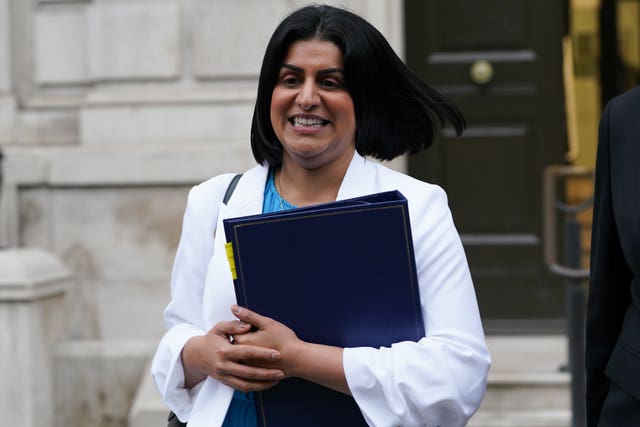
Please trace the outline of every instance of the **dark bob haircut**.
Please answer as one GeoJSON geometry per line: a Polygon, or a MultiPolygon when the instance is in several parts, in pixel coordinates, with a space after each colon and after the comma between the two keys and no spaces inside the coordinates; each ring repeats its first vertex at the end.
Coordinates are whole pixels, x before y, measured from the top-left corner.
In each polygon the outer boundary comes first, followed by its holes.
{"type": "Polygon", "coordinates": [[[280,167],[282,160],[282,146],[273,129],[270,117],[270,107],[273,91],[283,62],[291,45],[296,41],[316,39],[331,42],[339,48],[343,56],[343,75],[345,84],[353,100],[356,123],[355,148],[359,154],[383,160],[390,160],[404,153],[414,154],[431,145],[437,131],[442,129],[448,121],[460,136],[466,126],[461,111],[438,92],[420,79],[401,61],[382,34],[364,19],[348,11],[324,5],[311,5],[297,10],[284,19],[274,32],[267,46],[261,70],[251,131],[251,146],[254,157],[259,164],[267,163],[272,167],[280,167]]]}

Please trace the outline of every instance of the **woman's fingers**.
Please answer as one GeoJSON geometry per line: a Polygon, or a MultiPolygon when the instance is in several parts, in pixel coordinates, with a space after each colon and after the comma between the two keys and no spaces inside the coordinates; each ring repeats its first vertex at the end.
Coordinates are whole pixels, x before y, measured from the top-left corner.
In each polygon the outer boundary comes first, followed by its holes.
{"type": "Polygon", "coordinates": [[[271,319],[267,317],[258,314],[246,308],[237,305],[233,305],[231,308],[232,313],[242,322],[247,323],[254,326],[255,328],[260,329],[264,328],[271,319]]]}
{"type": "Polygon", "coordinates": [[[269,380],[278,380],[284,378],[284,373],[278,369],[269,367],[269,361],[276,361],[280,358],[278,354],[271,355],[267,358],[257,352],[247,351],[236,357],[222,358],[215,364],[215,368],[218,375],[231,375],[250,380],[258,380],[262,381],[269,380]],[[246,361],[250,361],[254,363],[259,362],[263,365],[260,367],[245,363],[246,361]]]}
{"type": "Polygon", "coordinates": [[[229,340],[229,335],[242,336],[250,329],[250,325],[241,324],[237,321],[223,321],[215,325],[207,336],[208,348],[203,351],[201,359],[206,366],[203,370],[209,375],[219,379],[224,376],[234,376],[251,380],[272,381],[283,377],[283,371],[273,368],[268,368],[269,364],[281,360],[281,355],[278,351],[268,348],[256,346],[232,344],[229,340]],[[252,367],[247,361],[258,361],[261,366],[266,366],[267,368],[252,367]]]}
{"type": "Polygon", "coordinates": [[[234,377],[238,379],[238,381],[257,382],[269,382],[278,381],[284,378],[284,373],[280,370],[264,368],[260,368],[246,365],[232,363],[230,364],[218,364],[216,367],[216,373],[215,377],[219,378],[228,377],[234,377]]]}
{"type": "Polygon", "coordinates": [[[252,329],[249,323],[237,321],[220,321],[203,336],[193,338],[188,341],[183,350],[182,358],[185,369],[185,383],[191,387],[208,375],[239,390],[250,391],[262,390],[271,387],[284,377],[284,372],[277,365],[282,356],[280,352],[266,346],[246,345],[231,342],[231,337],[243,337],[252,329]]]}
{"type": "Polygon", "coordinates": [[[268,364],[267,361],[276,361],[280,359],[280,354],[272,350],[249,346],[232,345],[227,350],[219,352],[216,362],[213,364],[211,376],[232,387],[243,392],[264,390],[278,383],[285,376],[282,370],[265,367],[258,367],[242,363],[245,361],[258,361],[264,364],[268,364]]]}
{"type": "Polygon", "coordinates": [[[259,360],[266,362],[278,362],[281,358],[281,354],[277,351],[272,349],[250,345],[243,345],[237,344],[224,349],[227,354],[221,358],[238,361],[259,360]]]}
{"type": "Polygon", "coordinates": [[[251,325],[240,320],[234,320],[230,321],[221,321],[216,324],[213,328],[214,333],[218,335],[231,336],[238,334],[246,333],[251,330],[251,325]]]}

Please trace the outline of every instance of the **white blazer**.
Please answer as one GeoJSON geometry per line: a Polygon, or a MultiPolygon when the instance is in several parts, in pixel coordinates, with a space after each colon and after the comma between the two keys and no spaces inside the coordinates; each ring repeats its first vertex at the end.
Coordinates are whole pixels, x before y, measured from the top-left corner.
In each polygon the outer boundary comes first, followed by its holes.
{"type": "MultiPolygon", "coordinates": [[[[343,366],[350,391],[370,426],[437,426],[448,427],[463,426],[479,406],[485,390],[490,358],[485,341],[472,282],[463,248],[451,217],[445,193],[440,187],[422,182],[364,158],[355,153],[336,197],[341,199],[398,189],[408,200],[421,300],[426,334],[419,342],[396,343],[389,348],[346,348],[343,354],[343,366]]],[[[268,167],[256,166],[243,175],[227,205],[221,202],[232,174],[219,175],[195,187],[189,193],[181,237],[171,277],[171,300],[163,314],[168,331],[161,340],[152,364],[153,378],[167,405],[190,427],[216,427],[222,424],[234,390],[210,377],[189,391],[184,388],[184,374],[180,355],[185,342],[193,336],[203,335],[219,321],[234,319],[229,309],[235,302],[234,288],[224,249],[225,238],[222,223],[224,218],[261,213],[268,167]]]]}

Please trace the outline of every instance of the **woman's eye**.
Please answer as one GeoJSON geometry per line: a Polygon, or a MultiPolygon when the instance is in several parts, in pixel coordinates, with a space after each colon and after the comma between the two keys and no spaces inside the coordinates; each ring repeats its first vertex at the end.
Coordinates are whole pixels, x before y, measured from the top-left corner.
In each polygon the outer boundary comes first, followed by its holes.
{"type": "Polygon", "coordinates": [[[338,88],[342,87],[341,83],[337,81],[330,79],[325,79],[320,82],[320,85],[326,88],[338,88]]]}
{"type": "Polygon", "coordinates": [[[329,77],[327,78],[321,79],[319,85],[324,88],[326,89],[330,89],[341,90],[346,89],[345,85],[342,79],[341,78],[333,77],[329,77]]]}
{"type": "Polygon", "coordinates": [[[291,86],[296,85],[299,81],[299,79],[297,77],[293,76],[286,76],[281,80],[284,85],[291,86]]]}

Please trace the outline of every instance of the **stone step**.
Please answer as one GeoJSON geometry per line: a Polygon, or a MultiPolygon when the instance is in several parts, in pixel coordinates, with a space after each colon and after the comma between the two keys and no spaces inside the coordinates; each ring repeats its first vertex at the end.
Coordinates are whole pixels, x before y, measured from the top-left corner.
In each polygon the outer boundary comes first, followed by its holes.
{"type": "Polygon", "coordinates": [[[488,380],[488,386],[482,405],[469,423],[470,427],[569,427],[571,423],[570,396],[570,375],[561,369],[566,364],[567,350],[567,339],[561,335],[551,336],[488,336],[487,341],[493,361],[488,380]]]}
{"type": "MultiPolygon", "coordinates": [[[[54,356],[53,364],[54,374],[54,400],[56,407],[56,421],[54,425],[60,427],[121,427],[126,425],[132,402],[139,389],[140,379],[147,363],[157,346],[156,342],[134,341],[70,340],[59,345],[54,356]]],[[[156,423],[147,425],[164,425],[156,423]]]]}
{"type": "Polygon", "coordinates": [[[128,427],[140,427],[159,426],[166,425],[169,412],[154,384],[150,372],[150,361],[146,366],[132,405],[128,418],[128,427]]]}
{"type": "Polygon", "coordinates": [[[481,411],[476,414],[468,424],[468,427],[569,427],[571,424],[571,415],[569,410],[537,410],[535,411],[481,411]]]}

